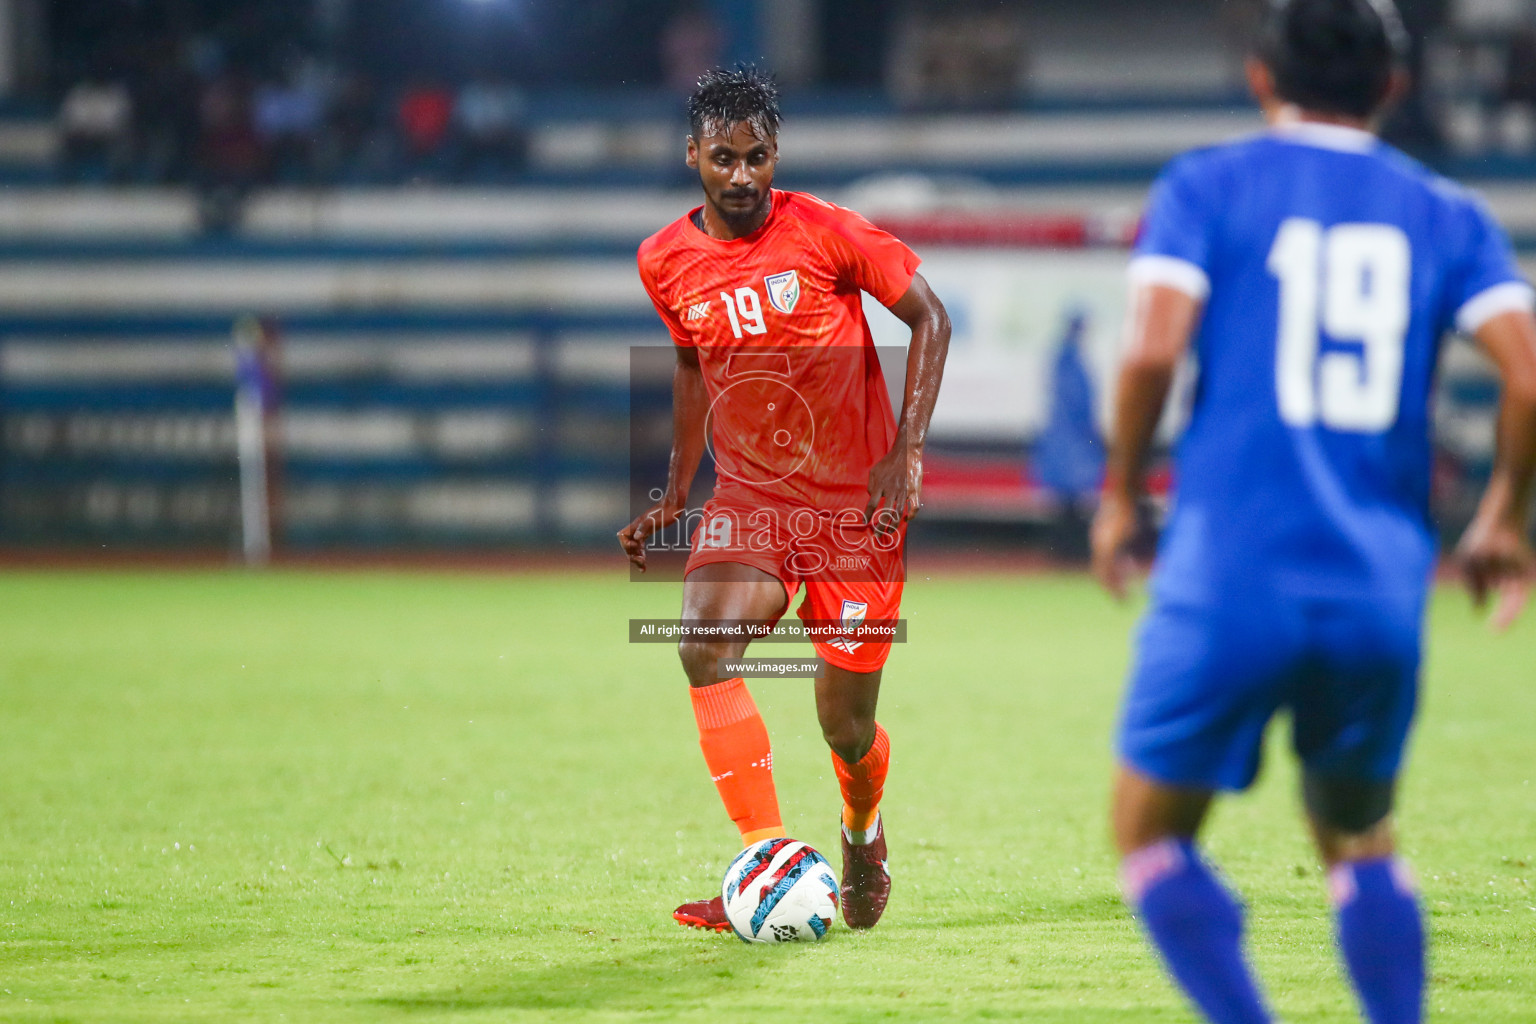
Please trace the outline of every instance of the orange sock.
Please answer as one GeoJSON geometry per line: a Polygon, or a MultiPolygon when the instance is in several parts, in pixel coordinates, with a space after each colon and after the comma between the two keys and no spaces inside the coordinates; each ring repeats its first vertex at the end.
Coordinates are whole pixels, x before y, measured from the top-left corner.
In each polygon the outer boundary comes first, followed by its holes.
{"type": "Polygon", "coordinates": [[[744,844],[784,835],[772,773],[772,754],[766,727],[742,678],[737,678],[703,687],[689,688],[700,737],[700,747],[727,812],[740,830],[744,844]]]}
{"type": "Polygon", "coordinates": [[[833,750],[832,759],[844,801],[843,824],[851,832],[862,832],[872,827],[877,815],[889,764],[889,737],[877,722],[873,744],[869,750],[857,763],[849,764],[833,750]]]}

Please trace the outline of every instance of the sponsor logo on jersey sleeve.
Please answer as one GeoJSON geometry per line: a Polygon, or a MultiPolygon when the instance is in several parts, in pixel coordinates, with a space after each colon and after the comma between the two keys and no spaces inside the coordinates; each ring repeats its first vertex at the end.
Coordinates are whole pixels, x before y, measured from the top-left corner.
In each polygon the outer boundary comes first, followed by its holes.
{"type": "Polygon", "coordinates": [[[695,321],[708,317],[710,301],[703,301],[689,306],[686,317],[687,321],[695,321]]]}
{"type": "Polygon", "coordinates": [[[769,302],[775,310],[785,314],[792,313],[801,295],[801,290],[796,269],[768,276],[764,279],[767,287],[769,302]]]}

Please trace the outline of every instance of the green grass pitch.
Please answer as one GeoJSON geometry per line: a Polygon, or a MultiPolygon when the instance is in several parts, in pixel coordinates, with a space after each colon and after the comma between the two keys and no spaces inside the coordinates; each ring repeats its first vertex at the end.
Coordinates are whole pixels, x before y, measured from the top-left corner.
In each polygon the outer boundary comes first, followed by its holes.
{"type": "MultiPolygon", "coordinates": [[[[627,644],[626,619],[676,615],[678,586],[629,584],[614,573],[477,575],[371,572],[0,573],[0,1018],[10,1021],[684,1021],[997,1019],[1054,1022],[1192,1021],[1192,1015],[1160,973],[1119,901],[1102,812],[1111,768],[1107,744],[1136,609],[1115,607],[1078,576],[919,577],[907,589],[911,641],[888,664],[882,712],[894,744],[886,803],[895,887],[885,922],[865,935],[838,926],[818,946],[766,948],[676,927],[668,916],[676,902],[709,894],[737,846],[700,759],[682,676],[670,646],[627,644]]],[[[1494,638],[1460,593],[1443,589],[1434,602],[1424,705],[1399,821],[1432,917],[1432,1018],[1485,1024],[1536,1019],[1536,617],[1494,638]]],[[[1251,946],[1275,1005],[1291,1024],[1357,1019],[1334,962],[1322,880],[1295,818],[1294,776],[1277,735],[1261,786],[1217,809],[1208,846],[1249,901],[1251,946]]],[[[774,738],[781,798],[792,833],[836,856],[836,784],[816,728],[807,681],[754,684],[774,738]]]]}

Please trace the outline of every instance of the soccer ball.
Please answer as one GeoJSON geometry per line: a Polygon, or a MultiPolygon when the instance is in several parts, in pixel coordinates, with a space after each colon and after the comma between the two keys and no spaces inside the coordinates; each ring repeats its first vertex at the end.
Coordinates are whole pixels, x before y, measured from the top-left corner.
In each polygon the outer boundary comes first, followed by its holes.
{"type": "Polygon", "coordinates": [[[766,943],[816,941],[824,936],[836,915],[839,885],[827,860],[805,843],[785,838],[763,840],[743,850],[731,863],[724,876],[722,893],[726,914],[737,935],[745,942],[766,943]]]}

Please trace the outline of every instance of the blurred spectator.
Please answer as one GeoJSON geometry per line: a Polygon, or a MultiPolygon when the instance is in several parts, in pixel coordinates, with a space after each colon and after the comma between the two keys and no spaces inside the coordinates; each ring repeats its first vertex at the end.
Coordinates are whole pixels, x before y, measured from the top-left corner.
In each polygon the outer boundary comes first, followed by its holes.
{"type": "Polygon", "coordinates": [[[707,11],[695,5],[690,4],[677,11],[667,24],[661,39],[661,58],[664,80],[668,88],[679,94],[692,93],[701,74],[721,64],[724,41],[723,33],[707,11]]]}
{"type": "Polygon", "coordinates": [[[251,116],[251,93],[248,83],[239,76],[226,74],[204,85],[199,104],[199,130],[200,169],[214,179],[245,181],[252,180],[261,169],[263,157],[260,141],[255,132],[251,116]]]}
{"type": "Polygon", "coordinates": [[[354,71],[343,75],[331,102],[328,126],[319,139],[316,157],[320,175],[327,180],[355,183],[379,180],[394,158],[391,129],[380,118],[378,89],[373,78],[366,73],[354,71]]]}
{"type": "Polygon", "coordinates": [[[1083,356],[1087,319],[1086,312],[1075,310],[1070,313],[1052,372],[1049,421],[1036,440],[1034,451],[1034,468],[1037,479],[1061,504],[1091,506],[1101,486],[1105,463],[1105,449],[1097,425],[1095,389],[1083,356]]]}
{"type": "Polygon", "coordinates": [[[1536,24],[1536,4],[1493,0],[1487,3],[1459,3],[1452,8],[1453,17],[1445,28],[1433,35],[1425,53],[1426,104],[1455,153],[1476,158],[1497,152],[1516,157],[1536,156],[1536,24]]]}
{"type": "Polygon", "coordinates": [[[309,180],[315,169],[315,145],[322,128],[325,100],[319,72],[294,59],[282,81],[265,83],[257,87],[253,101],[253,129],[259,144],[266,152],[269,176],[280,181],[309,180]]]}
{"type": "Polygon", "coordinates": [[[202,191],[202,218],[205,229],[216,232],[231,229],[237,224],[245,194],[263,172],[265,155],[251,119],[251,90],[246,80],[237,74],[226,74],[206,83],[199,100],[199,134],[197,160],[198,182],[202,191]]]}
{"type": "Polygon", "coordinates": [[[143,71],[134,81],[136,153],[137,174],[143,180],[151,182],[186,181],[191,176],[199,122],[198,111],[201,83],[194,73],[191,55],[181,39],[168,35],[144,40],[141,58],[143,71]]]}
{"type": "Polygon", "coordinates": [[[1536,152],[1536,27],[1527,26],[1515,33],[1510,40],[1503,97],[1504,105],[1500,126],[1501,141],[1507,151],[1518,154],[1536,152]]]}
{"type": "Polygon", "coordinates": [[[1536,26],[1527,26],[1512,36],[1508,57],[1504,99],[1508,102],[1536,105],[1536,26]]]}
{"type": "Polygon", "coordinates": [[[1087,527],[1102,480],[1105,466],[1105,448],[1097,425],[1095,389],[1082,353],[1087,326],[1087,313],[1076,309],[1069,314],[1052,372],[1049,420],[1035,442],[1032,453],[1034,476],[1055,501],[1057,513],[1049,543],[1058,557],[1080,559],[1087,556],[1087,527]]]}
{"type": "Polygon", "coordinates": [[[460,164],[460,174],[472,180],[501,177],[504,173],[518,173],[524,168],[527,153],[526,98],[516,86],[494,77],[482,77],[466,85],[459,94],[453,111],[462,146],[460,164]]]}
{"type": "Polygon", "coordinates": [[[188,66],[197,77],[205,81],[215,79],[224,73],[226,62],[225,47],[212,33],[202,32],[190,36],[186,39],[185,50],[185,58],[188,66]]]}
{"type": "Polygon", "coordinates": [[[1023,89],[1026,68],[1024,31],[1019,13],[1008,9],[955,4],[910,7],[898,23],[896,39],[888,58],[887,81],[892,97],[906,108],[996,108],[1011,105],[1023,89]]]}
{"type": "Polygon", "coordinates": [[[1457,32],[1473,36],[1491,36],[1504,35],[1516,29],[1529,14],[1529,0],[1450,0],[1448,10],[1450,23],[1457,32]]]}
{"type": "Polygon", "coordinates": [[[409,85],[401,95],[397,110],[399,126],[407,155],[417,160],[439,152],[447,139],[452,120],[454,99],[450,91],[439,82],[417,81],[409,85]]]}
{"type": "Polygon", "coordinates": [[[132,152],[133,105],[128,87],[124,82],[92,76],[75,83],[65,95],[59,111],[59,122],[66,164],[73,179],[88,181],[121,181],[126,173],[132,152]]]}

